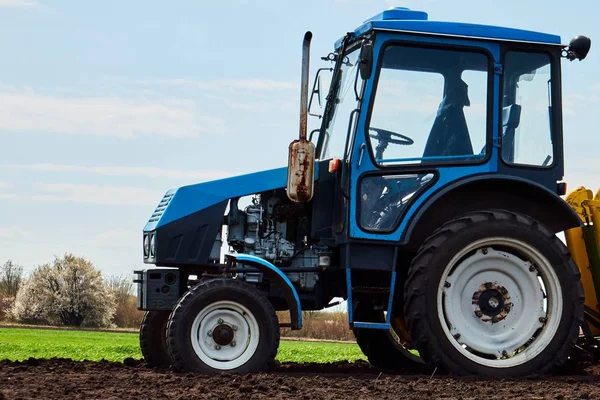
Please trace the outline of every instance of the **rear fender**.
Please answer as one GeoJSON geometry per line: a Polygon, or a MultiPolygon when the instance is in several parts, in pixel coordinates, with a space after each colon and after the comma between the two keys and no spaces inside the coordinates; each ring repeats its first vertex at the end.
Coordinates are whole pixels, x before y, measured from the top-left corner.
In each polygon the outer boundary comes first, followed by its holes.
{"type": "Polygon", "coordinates": [[[539,221],[555,233],[561,232],[581,225],[581,220],[575,212],[558,194],[535,182],[519,177],[487,174],[465,179],[446,186],[429,198],[412,218],[407,227],[401,239],[401,243],[415,249],[442,224],[467,212],[489,209],[502,209],[527,215],[539,221]]]}

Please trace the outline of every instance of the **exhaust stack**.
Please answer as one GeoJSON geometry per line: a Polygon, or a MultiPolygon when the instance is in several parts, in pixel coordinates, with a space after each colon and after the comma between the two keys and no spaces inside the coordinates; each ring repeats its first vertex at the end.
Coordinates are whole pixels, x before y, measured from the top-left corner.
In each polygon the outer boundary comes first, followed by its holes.
{"type": "Polygon", "coordinates": [[[310,44],[312,37],[312,33],[309,31],[305,33],[302,48],[302,62],[301,85],[300,114],[300,130],[299,139],[302,140],[307,138],[307,125],[308,103],[309,66],[310,58],[310,44]]]}
{"type": "Polygon", "coordinates": [[[310,44],[313,34],[309,31],[305,33],[302,48],[302,65],[301,86],[300,109],[299,139],[292,142],[289,147],[288,169],[287,192],[288,198],[295,202],[307,202],[312,199],[314,192],[314,179],[315,147],[313,143],[307,140],[308,89],[310,50],[310,44]]]}

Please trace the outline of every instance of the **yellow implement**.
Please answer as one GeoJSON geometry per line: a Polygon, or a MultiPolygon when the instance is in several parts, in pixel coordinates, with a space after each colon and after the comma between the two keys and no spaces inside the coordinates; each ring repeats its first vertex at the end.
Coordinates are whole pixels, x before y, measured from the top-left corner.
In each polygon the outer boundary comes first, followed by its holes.
{"type": "Polygon", "coordinates": [[[600,189],[593,198],[593,192],[583,187],[579,187],[567,195],[565,200],[579,216],[583,223],[582,227],[574,228],[564,232],[568,248],[581,273],[581,278],[585,293],[585,319],[592,335],[596,336],[600,335],[600,227],[600,189]]]}

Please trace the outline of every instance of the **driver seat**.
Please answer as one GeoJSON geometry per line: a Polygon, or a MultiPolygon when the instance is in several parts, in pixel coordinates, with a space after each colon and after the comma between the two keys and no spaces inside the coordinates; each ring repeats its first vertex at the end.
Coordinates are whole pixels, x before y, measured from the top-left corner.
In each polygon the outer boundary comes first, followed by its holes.
{"type": "Polygon", "coordinates": [[[464,156],[473,155],[473,149],[463,109],[466,106],[470,106],[470,101],[468,95],[468,85],[460,78],[456,80],[448,81],[448,86],[444,98],[438,108],[437,115],[433,125],[424,150],[423,156],[425,163],[427,157],[441,157],[464,156]]]}

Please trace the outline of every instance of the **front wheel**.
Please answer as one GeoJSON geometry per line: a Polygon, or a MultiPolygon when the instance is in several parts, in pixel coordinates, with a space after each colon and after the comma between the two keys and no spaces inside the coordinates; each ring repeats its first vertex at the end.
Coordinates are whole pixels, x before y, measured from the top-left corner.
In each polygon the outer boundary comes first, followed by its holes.
{"type": "Polygon", "coordinates": [[[269,367],[273,364],[278,348],[280,335],[278,319],[272,306],[263,294],[254,287],[244,282],[230,279],[215,279],[198,284],[189,290],[180,300],[171,314],[167,328],[167,345],[175,366],[184,371],[204,373],[226,372],[235,373],[253,373],[269,367]]]}
{"type": "Polygon", "coordinates": [[[166,367],[170,366],[172,362],[168,353],[165,335],[167,323],[170,311],[146,311],[140,327],[139,337],[140,339],[140,346],[143,357],[147,366],[152,367],[166,367]]]}
{"type": "Polygon", "coordinates": [[[421,355],[431,366],[462,375],[474,375],[504,377],[546,373],[565,362],[578,337],[579,327],[583,321],[583,290],[578,269],[565,245],[539,223],[527,217],[504,211],[494,211],[469,214],[449,222],[427,239],[411,265],[405,288],[405,313],[411,335],[421,355]]]}

